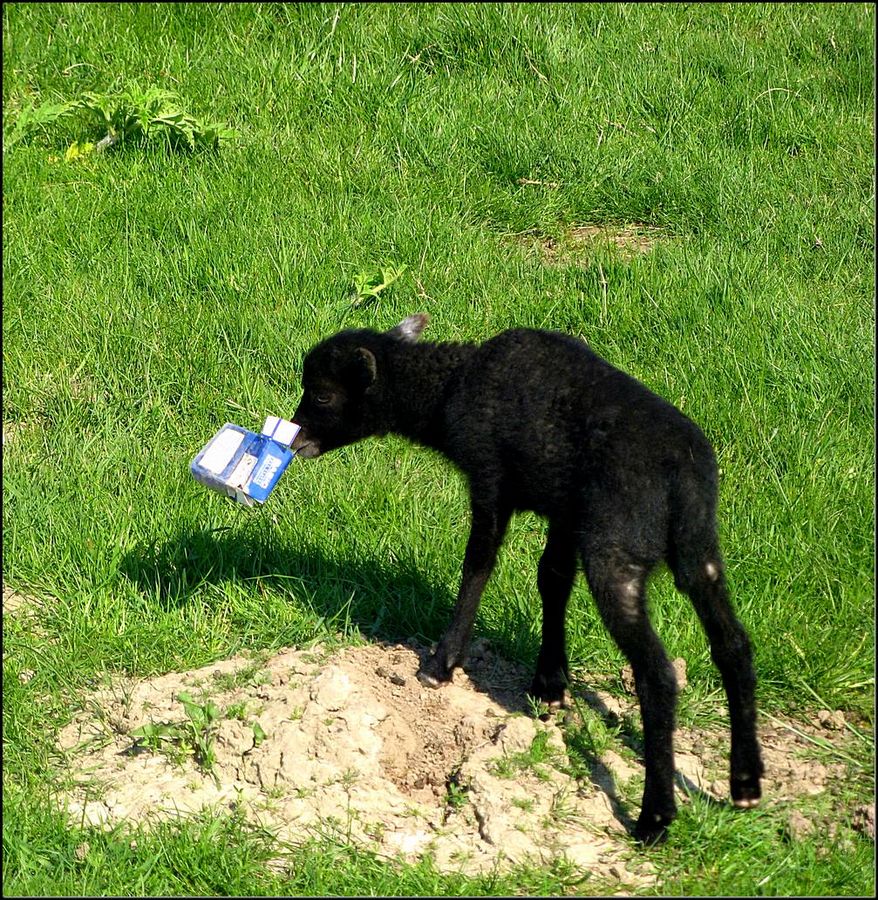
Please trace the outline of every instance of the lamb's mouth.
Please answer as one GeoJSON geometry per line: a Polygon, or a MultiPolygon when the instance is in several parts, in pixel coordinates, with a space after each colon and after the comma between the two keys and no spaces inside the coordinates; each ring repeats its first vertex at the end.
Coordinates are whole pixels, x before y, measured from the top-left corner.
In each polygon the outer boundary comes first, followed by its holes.
{"type": "Polygon", "coordinates": [[[315,441],[305,441],[297,448],[294,443],[293,448],[296,451],[297,455],[304,458],[316,458],[322,453],[318,443],[315,441]]]}
{"type": "Polygon", "coordinates": [[[319,442],[304,435],[300,431],[291,445],[291,449],[298,455],[305,458],[314,458],[320,455],[321,451],[319,442]]]}

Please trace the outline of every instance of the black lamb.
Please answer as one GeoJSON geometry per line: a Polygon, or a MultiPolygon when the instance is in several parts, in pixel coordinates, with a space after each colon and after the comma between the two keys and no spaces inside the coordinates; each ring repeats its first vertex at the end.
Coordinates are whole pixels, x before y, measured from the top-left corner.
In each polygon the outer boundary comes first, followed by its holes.
{"type": "Polygon", "coordinates": [[[538,585],[543,607],[542,638],[531,694],[553,706],[563,702],[569,675],[563,622],[579,559],[604,623],[632,666],[644,733],[645,789],[634,837],[647,844],[661,839],[675,815],[673,739],[677,686],[673,668],[648,618],[645,590],[648,577],[662,560],[671,568],[677,588],[689,596],[704,627],[727,694],[731,729],[730,786],[734,805],[747,808],[758,804],[763,767],[756,734],[755,677],[749,638],[730,606],[716,529],[717,467],[713,450],[701,430],[678,409],[594,353],[584,342],[559,333],[525,329],[508,330],[481,344],[417,343],[429,317],[418,313],[387,332],[348,329],[322,341],[305,356],[302,398],[293,420],[302,427],[293,446],[302,457],[313,457],[370,436],[394,432],[441,452],[463,471],[469,482],[472,521],[452,623],[418,674],[423,683],[436,688],[463,662],[480,599],[514,510],[531,510],[549,519],[548,540],[538,568],[538,585]]]}

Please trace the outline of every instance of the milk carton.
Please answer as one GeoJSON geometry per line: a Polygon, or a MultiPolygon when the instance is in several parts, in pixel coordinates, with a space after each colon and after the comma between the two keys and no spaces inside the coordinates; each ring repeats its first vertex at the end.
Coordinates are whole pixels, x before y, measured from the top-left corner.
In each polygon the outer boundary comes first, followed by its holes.
{"type": "Polygon", "coordinates": [[[269,415],[259,434],[227,422],[201,450],[190,464],[190,471],[197,481],[245,506],[264,503],[274,489],[295,453],[289,448],[301,428],[295,423],[269,415]]]}

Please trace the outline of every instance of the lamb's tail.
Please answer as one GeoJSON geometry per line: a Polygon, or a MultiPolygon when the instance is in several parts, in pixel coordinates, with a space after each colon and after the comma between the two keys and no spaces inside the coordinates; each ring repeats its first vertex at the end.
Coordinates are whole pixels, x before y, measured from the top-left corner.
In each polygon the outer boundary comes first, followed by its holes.
{"type": "Polygon", "coordinates": [[[718,493],[718,470],[714,452],[706,440],[690,444],[689,458],[678,467],[671,480],[670,517],[668,540],[668,564],[679,590],[689,593],[692,585],[706,572],[721,575],[723,566],[719,546],[716,521],[718,493]]]}

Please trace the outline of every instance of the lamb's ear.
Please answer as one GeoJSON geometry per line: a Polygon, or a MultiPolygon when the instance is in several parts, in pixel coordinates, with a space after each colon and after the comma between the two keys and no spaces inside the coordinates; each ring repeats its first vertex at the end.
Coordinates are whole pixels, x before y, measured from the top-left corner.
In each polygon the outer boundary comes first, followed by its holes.
{"type": "Polygon", "coordinates": [[[357,347],[354,353],[353,367],[355,371],[357,379],[363,388],[368,388],[376,381],[377,375],[377,368],[376,359],[373,353],[368,349],[364,347],[357,347]]]}
{"type": "Polygon", "coordinates": [[[429,315],[425,313],[419,313],[407,317],[397,325],[386,333],[399,340],[410,343],[416,342],[429,321],[429,315]]]}

